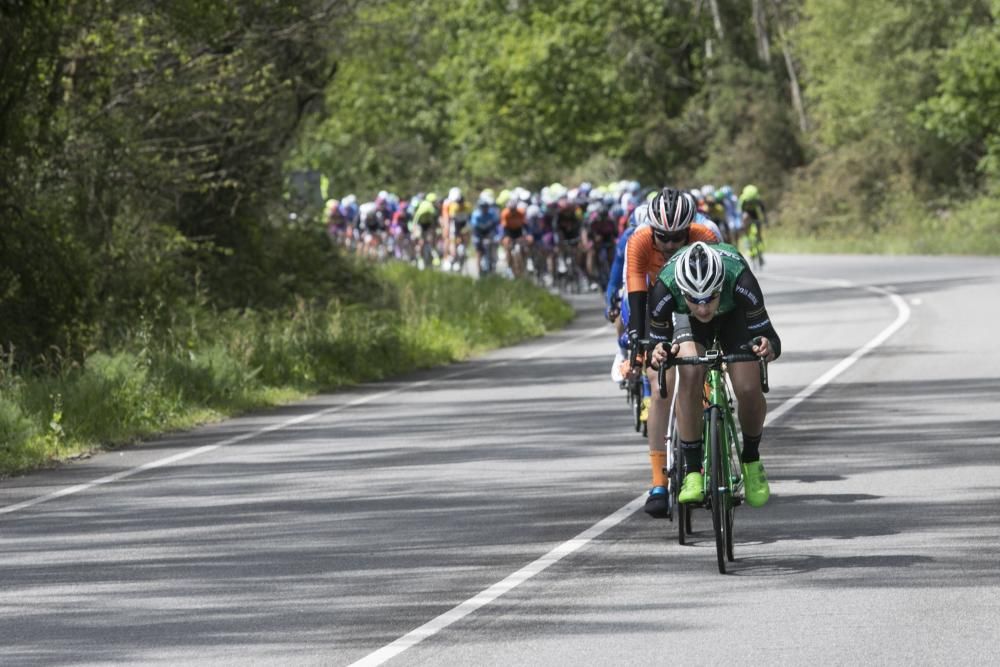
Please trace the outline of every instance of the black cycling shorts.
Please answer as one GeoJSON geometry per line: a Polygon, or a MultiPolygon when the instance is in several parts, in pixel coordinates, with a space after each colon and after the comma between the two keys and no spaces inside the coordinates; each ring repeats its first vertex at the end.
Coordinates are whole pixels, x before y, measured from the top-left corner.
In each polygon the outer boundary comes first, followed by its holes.
{"type": "Polygon", "coordinates": [[[702,322],[692,316],[685,314],[675,313],[674,320],[675,325],[673,342],[679,343],[692,340],[705,348],[709,348],[717,336],[723,353],[745,352],[749,351],[746,346],[756,335],[748,329],[744,315],[741,310],[737,309],[723,315],[717,316],[707,323],[702,322]]]}

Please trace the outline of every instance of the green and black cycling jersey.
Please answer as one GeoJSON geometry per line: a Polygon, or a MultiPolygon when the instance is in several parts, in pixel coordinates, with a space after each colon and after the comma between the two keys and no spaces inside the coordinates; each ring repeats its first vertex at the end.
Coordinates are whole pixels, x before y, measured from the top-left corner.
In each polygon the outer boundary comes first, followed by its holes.
{"type": "Polygon", "coordinates": [[[705,323],[693,318],[675,279],[676,261],[685,253],[677,251],[659,274],[649,293],[650,313],[650,337],[652,341],[666,344],[688,340],[707,346],[718,335],[724,352],[743,351],[745,344],[759,335],[768,338],[776,358],[781,354],[781,342],[766,310],[762,291],[748,264],[735,247],[725,243],[712,246],[721,256],[726,273],[720,295],[720,303],[712,321],[705,323]],[[674,326],[674,314],[678,315],[676,332],[674,326]]]}

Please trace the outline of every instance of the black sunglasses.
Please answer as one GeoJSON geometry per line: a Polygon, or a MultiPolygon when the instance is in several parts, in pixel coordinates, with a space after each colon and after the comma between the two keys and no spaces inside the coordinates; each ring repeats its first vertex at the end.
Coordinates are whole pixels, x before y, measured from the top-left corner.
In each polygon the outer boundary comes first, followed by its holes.
{"type": "Polygon", "coordinates": [[[654,235],[657,240],[664,243],[673,243],[684,242],[687,240],[688,234],[687,230],[673,233],[662,232],[654,229],[654,235]]]}

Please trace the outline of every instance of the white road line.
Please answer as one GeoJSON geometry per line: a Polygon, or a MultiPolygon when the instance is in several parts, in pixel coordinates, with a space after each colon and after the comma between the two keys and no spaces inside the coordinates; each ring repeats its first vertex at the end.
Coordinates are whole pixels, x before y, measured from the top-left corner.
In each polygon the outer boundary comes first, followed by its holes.
{"type": "Polygon", "coordinates": [[[350,667],[374,667],[385,662],[493,601],[584,546],[592,540],[632,515],[645,502],[645,493],[573,538],[561,544],[546,554],[471,598],[376,651],[353,663],[350,667]]]}
{"type": "Polygon", "coordinates": [[[825,284],[832,286],[866,290],[889,298],[896,307],[897,315],[895,321],[862,346],[841,361],[794,396],[783,403],[776,410],[769,411],[764,425],[769,425],[819,390],[856,363],[859,359],[879,346],[906,324],[912,314],[910,308],[900,296],[882,288],[871,286],[857,286],[845,281],[839,281],[784,277],[780,278],[784,280],[792,280],[800,282],[825,284]]]}
{"type": "Polygon", "coordinates": [[[564,346],[571,345],[598,335],[609,335],[610,325],[603,325],[578,336],[514,358],[500,360],[484,365],[476,365],[431,379],[406,384],[397,388],[357,398],[347,403],[293,418],[241,435],[179,453],[84,483],[60,489],[51,493],[0,508],[0,516],[9,514],[53,500],[112,483],[135,475],[142,472],[166,466],[234,444],[309,421],[318,417],[326,416],[400,393],[424,387],[443,380],[447,380],[487,368],[499,367],[511,363],[544,356],[564,346]]]}
{"type": "MultiPolygon", "coordinates": [[[[643,494],[573,538],[559,545],[540,558],[457,606],[353,663],[348,667],[376,667],[460,620],[543,571],[626,519],[644,504],[646,494],[643,494]]],[[[780,279],[826,284],[830,286],[866,290],[889,297],[898,310],[898,316],[892,324],[804,389],[768,414],[765,424],[773,422],[845,371],[859,359],[883,343],[906,323],[910,316],[910,309],[898,295],[877,287],[855,285],[847,281],[822,280],[788,277],[780,279]]]]}

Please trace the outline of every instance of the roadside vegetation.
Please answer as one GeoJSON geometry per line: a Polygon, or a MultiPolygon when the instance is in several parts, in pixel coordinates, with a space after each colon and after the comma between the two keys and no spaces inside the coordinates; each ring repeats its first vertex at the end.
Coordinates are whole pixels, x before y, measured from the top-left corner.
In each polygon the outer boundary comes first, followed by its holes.
{"type": "Polygon", "coordinates": [[[0,373],[0,476],[14,474],[98,449],[126,444],[147,435],[180,428],[368,380],[375,380],[467,358],[478,352],[537,336],[568,323],[573,311],[562,300],[526,282],[493,278],[482,281],[395,264],[378,267],[365,281],[364,300],[298,301],[284,309],[217,312],[195,304],[172,314],[164,325],[140,319],[110,352],[96,351],[79,363],[69,359],[52,358],[44,372],[21,373],[7,363],[0,373]]]}
{"type": "Polygon", "coordinates": [[[637,179],[645,185],[758,184],[776,225],[768,231],[769,250],[1000,254],[1000,0],[625,0],[614,4],[585,0],[324,0],[149,3],[145,2],[0,2],[0,471],[13,472],[90,449],[363,380],[451,360],[565,323],[567,308],[545,294],[509,283],[466,284],[444,276],[357,264],[332,250],[320,219],[324,197],[464,189],[637,179]],[[310,191],[293,184],[293,174],[322,174],[327,183],[310,191]]]}

